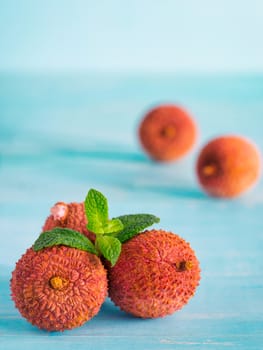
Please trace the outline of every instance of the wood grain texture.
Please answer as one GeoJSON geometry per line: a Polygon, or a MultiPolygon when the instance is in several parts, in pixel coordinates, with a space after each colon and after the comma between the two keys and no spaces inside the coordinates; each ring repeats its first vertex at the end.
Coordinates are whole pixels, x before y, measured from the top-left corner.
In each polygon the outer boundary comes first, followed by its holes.
{"type": "Polygon", "coordinates": [[[202,144],[215,135],[226,133],[242,134],[252,139],[263,150],[263,78],[254,76],[237,77],[110,77],[69,77],[2,76],[0,86],[1,127],[0,182],[0,224],[1,230],[0,265],[0,349],[7,349],[110,349],[249,349],[261,349],[263,341],[263,225],[262,221],[263,205],[263,187],[262,180],[252,190],[235,200],[220,200],[209,198],[199,188],[194,173],[194,165],[197,154],[202,144]],[[20,316],[10,299],[9,280],[16,262],[27,247],[33,243],[38,235],[51,206],[58,201],[82,201],[90,187],[98,189],[109,198],[110,213],[112,217],[129,213],[146,212],[159,216],[162,221],[156,227],[176,232],[188,241],[195,250],[201,264],[202,278],[197,293],[181,311],[162,319],[148,320],[137,319],[122,312],[107,299],[98,315],[82,327],[62,333],[47,333],[32,326],[20,316]],[[163,165],[153,163],[141,152],[136,136],[136,127],[141,116],[147,108],[162,100],[179,102],[190,109],[199,126],[199,142],[194,151],[178,163],[163,165]]]}

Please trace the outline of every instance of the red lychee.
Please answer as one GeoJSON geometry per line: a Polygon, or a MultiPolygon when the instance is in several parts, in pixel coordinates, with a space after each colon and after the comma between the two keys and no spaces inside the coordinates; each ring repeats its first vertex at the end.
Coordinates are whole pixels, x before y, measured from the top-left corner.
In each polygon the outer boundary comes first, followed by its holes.
{"type": "Polygon", "coordinates": [[[95,235],[86,228],[87,222],[88,224],[87,218],[85,212],[84,203],[77,203],[75,202],[67,204],[63,202],[57,202],[50,210],[51,214],[46,220],[42,229],[43,231],[47,231],[52,229],[56,227],[60,227],[72,229],[82,233],[87,237],[93,241],[95,240],[95,235]]]}
{"type": "Polygon", "coordinates": [[[161,230],[151,230],[142,233],[123,244],[121,254],[116,264],[108,270],[109,286],[109,295],[113,302],[123,310],[136,316],[144,318],[153,318],[162,317],[171,314],[184,306],[194,294],[200,279],[200,272],[199,263],[194,252],[188,243],[177,235],[172,233],[161,230]]]}
{"type": "Polygon", "coordinates": [[[100,260],[96,255],[77,249],[64,246],[54,246],[36,252],[30,247],[17,263],[15,269],[12,274],[11,285],[12,298],[21,315],[34,325],[42,329],[50,331],[61,331],[80,326],[97,314],[107,294],[107,279],[106,272],[100,260]]]}
{"type": "Polygon", "coordinates": [[[195,142],[197,137],[197,128],[193,119],[185,110],[180,107],[173,105],[161,105],[148,112],[141,122],[139,128],[139,139],[146,153],[153,159],[157,161],[162,161],[164,162],[173,161],[186,154],[191,149],[195,142]]]}
{"type": "Polygon", "coordinates": [[[260,156],[256,147],[249,141],[242,137],[236,136],[223,136],[214,139],[204,146],[199,155],[197,162],[196,169],[198,178],[201,185],[206,192],[212,196],[229,198],[237,196],[252,186],[259,177],[260,171],[260,156]]]}

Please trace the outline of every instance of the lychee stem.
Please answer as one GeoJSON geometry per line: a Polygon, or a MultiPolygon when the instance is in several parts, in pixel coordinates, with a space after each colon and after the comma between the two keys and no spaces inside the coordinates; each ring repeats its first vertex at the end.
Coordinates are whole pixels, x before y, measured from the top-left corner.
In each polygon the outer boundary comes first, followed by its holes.
{"type": "Polygon", "coordinates": [[[56,290],[60,290],[67,286],[68,282],[68,280],[58,276],[56,276],[52,277],[49,281],[49,283],[51,287],[52,288],[56,290]]]}
{"type": "Polygon", "coordinates": [[[166,138],[173,138],[176,134],[176,129],[175,127],[170,125],[171,126],[168,126],[164,127],[161,131],[161,135],[166,138]]]}
{"type": "Polygon", "coordinates": [[[193,265],[191,261],[181,261],[176,263],[175,262],[175,266],[177,270],[177,271],[181,272],[186,271],[188,271],[192,269],[193,265]]]}
{"type": "Polygon", "coordinates": [[[205,165],[202,169],[203,176],[204,175],[208,177],[213,175],[217,172],[217,168],[216,165],[212,164],[207,164],[209,165],[205,165]]]}

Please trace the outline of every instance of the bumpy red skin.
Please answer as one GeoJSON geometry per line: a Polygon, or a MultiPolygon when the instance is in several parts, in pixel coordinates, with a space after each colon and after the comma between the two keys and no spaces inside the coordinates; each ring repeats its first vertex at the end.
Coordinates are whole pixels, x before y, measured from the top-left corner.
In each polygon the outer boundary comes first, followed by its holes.
{"type": "Polygon", "coordinates": [[[161,230],[151,230],[140,234],[123,244],[121,254],[118,261],[114,267],[110,268],[108,272],[109,284],[109,295],[113,302],[124,311],[142,318],[153,318],[162,317],[171,314],[180,309],[185,305],[194,294],[200,279],[200,272],[199,263],[193,251],[188,243],[178,236],[172,233],[161,230]],[[188,263],[188,268],[183,269],[183,262],[188,263]]]}
{"type": "Polygon", "coordinates": [[[36,252],[29,248],[17,263],[15,269],[12,274],[11,285],[12,298],[21,315],[34,325],[42,329],[50,331],[62,331],[80,326],[97,314],[107,294],[107,281],[106,272],[99,258],[95,255],[73,248],[62,246],[56,246],[36,252]],[[63,289],[57,290],[53,289],[50,284],[50,279],[56,276],[62,277],[69,282],[63,289]]]}
{"type": "MultiPolygon", "coordinates": [[[[47,231],[57,227],[69,228],[78,231],[82,233],[94,242],[95,240],[95,235],[86,228],[87,222],[88,224],[87,218],[85,214],[84,203],[78,203],[75,202],[71,203],[67,203],[69,204],[63,203],[67,206],[68,210],[65,218],[64,218],[60,220],[55,220],[53,215],[51,214],[46,220],[42,229],[43,231],[47,231]]],[[[60,202],[58,203],[62,203],[64,202],[60,202]]]]}
{"type": "Polygon", "coordinates": [[[236,197],[251,187],[257,180],[259,178],[261,165],[260,159],[260,155],[256,147],[250,141],[238,136],[223,136],[211,140],[201,151],[197,161],[196,170],[200,184],[207,193],[212,196],[226,198],[236,197]],[[204,174],[204,167],[211,165],[215,166],[216,170],[214,174],[208,175],[204,174]]]}
{"type": "Polygon", "coordinates": [[[146,152],[153,160],[165,162],[173,161],[185,155],[193,146],[197,137],[197,128],[192,118],[184,109],[174,105],[162,105],[155,108],[146,114],[139,126],[139,138],[143,148],[146,152]],[[175,132],[166,132],[164,131],[170,128],[175,132]]]}

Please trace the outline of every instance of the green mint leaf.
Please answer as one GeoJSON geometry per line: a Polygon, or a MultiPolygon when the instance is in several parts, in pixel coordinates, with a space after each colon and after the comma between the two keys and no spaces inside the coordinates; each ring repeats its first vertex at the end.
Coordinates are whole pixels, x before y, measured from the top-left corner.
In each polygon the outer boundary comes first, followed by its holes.
{"type": "Polygon", "coordinates": [[[104,226],[104,233],[108,234],[112,233],[116,233],[124,229],[124,227],[122,223],[119,219],[111,219],[113,220],[109,220],[104,226]]]}
{"type": "Polygon", "coordinates": [[[75,248],[89,252],[97,255],[97,252],[92,242],[85,236],[79,232],[70,229],[57,227],[49,231],[46,231],[40,234],[40,235],[33,245],[33,250],[38,251],[44,248],[49,247],[56,245],[63,245],[75,248]]]}
{"type": "Polygon", "coordinates": [[[118,259],[121,252],[121,244],[119,240],[117,238],[109,236],[97,236],[96,243],[96,245],[99,250],[104,257],[111,262],[112,266],[114,266],[118,259]]]}
{"type": "Polygon", "coordinates": [[[98,191],[94,189],[90,189],[88,193],[84,203],[85,208],[85,212],[88,220],[87,229],[95,233],[102,234],[104,233],[104,227],[108,221],[108,205],[107,200],[103,195],[103,194],[98,191]]]}
{"type": "Polygon", "coordinates": [[[119,219],[122,223],[124,227],[124,229],[118,233],[117,237],[121,243],[122,243],[130,239],[137,234],[149,226],[153,225],[155,223],[159,223],[160,219],[157,217],[153,215],[149,214],[133,214],[131,215],[125,215],[117,217],[116,219],[119,219]]]}

